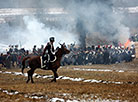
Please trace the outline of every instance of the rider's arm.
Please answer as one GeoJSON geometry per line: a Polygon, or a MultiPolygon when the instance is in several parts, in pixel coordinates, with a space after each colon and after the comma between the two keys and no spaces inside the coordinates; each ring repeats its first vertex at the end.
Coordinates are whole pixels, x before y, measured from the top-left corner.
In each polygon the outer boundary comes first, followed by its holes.
{"type": "Polygon", "coordinates": [[[46,51],[49,47],[49,42],[45,47],[42,55],[44,56],[46,52],[46,51]]]}
{"type": "Polygon", "coordinates": [[[47,48],[47,44],[45,47],[42,55],[44,56],[47,48]]]}

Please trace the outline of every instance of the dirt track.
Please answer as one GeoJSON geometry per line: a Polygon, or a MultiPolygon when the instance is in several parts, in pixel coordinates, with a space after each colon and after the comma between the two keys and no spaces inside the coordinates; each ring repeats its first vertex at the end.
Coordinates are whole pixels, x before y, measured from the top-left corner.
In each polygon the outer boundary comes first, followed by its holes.
{"type": "MultiPolygon", "coordinates": [[[[32,101],[45,102],[72,102],[70,101],[77,102],[83,102],[104,101],[112,101],[118,102],[122,101],[137,102],[138,100],[138,61],[136,60],[130,63],[124,63],[112,65],[103,65],[81,66],[67,66],[63,67],[58,70],[59,78],[56,83],[51,83],[50,81],[52,77],[50,75],[54,74],[50,71],[45,71],[38,69],[36,70],[34,78],[35,83],[34,84],[30,83],[26,84],[25,82],[27,78],[27,77],[20,74],[17,75],[16,72],[21,72],[21,69],[10,69],[8,70],[4,68],[3,67],[0,71],[0,101],[3,102],[7,101],[10,102],[28,102],[32,101]]],[[[28,69],[25,69],[26,73],[28,69]]]]}

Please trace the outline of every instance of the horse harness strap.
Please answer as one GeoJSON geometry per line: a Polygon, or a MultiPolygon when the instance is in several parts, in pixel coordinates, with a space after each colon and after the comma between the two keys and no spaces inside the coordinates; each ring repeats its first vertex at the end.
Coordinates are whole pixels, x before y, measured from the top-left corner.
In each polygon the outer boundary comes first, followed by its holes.
{"type": "MultiPolygon", "coordinates": [[[[44,61],[42,57],[43,56],[40,56],[41,68],[44,66],[43,61],[44,61]]],[[[50,61],[52,63],[56,61],[57,59],[56,55],[55,57],[54,55],[54,60],[50,61]]]]}
{"type": "Polygon", "coordinates": [[[40,57],[41,67],[42,69],[43,64],[43,60],[41,55],[40,57]]]}
{"type": "Polygon", "coordinates": [[[57,57],[55,56],[54,55],[54,60],[50,61],[52,63],[56,61],[57,57]]]}

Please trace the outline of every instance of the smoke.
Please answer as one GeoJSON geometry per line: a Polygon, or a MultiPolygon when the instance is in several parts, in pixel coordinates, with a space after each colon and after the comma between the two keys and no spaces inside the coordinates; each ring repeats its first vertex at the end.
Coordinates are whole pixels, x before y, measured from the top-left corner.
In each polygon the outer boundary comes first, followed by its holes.
{"type": "Polygon", "coordinates": [[[15,33],[16,36],[13,37],[17,38],[18,36],[21,37],[22,35],[22,38],[18,38],[22,44],[22,47],[24,47],[28,49],[32,48],[34,46],[32,45],[37,45],[37,47],[40,47],[42,45],[46,45],[46,44],[49,40],[50,36],[55,37],[56,43],[55,41],[55,46],[56,46],[60,45],[57,43],[61,42],[60,43],[66,42],[64,43],[69,44],[74,41],[76,37],[72,35],[73,34],[68,31],[70,30],[66,31],[65,29],[60,29],[53,27],[49,26],[45,26],[47,25],[41,22],[36,18],[32,16],[24,16],[23,19],[24,23],[26,27],[22,33],[20,30],[15,33]]]}
{"type": "Polygon", "coordinates": [[[138,2],[138,0],[113,0],[113,4],[116,6],[123,7],[130,7],[137,6],[138,2]]]}
{"type": "Polygon", "coordinates": [[[60,45],[58,44],[59,42],[61,43],[65,42],[67,44],[74,43],[72,42],[77,41],[77,34],[76,36],[72,34],[69,30],[70,30],[70,27],[66,27],[66,29],[64,28],[65,29],[56,28],[52,26],[47,26],[47,24],[45,24],[39,21],[36,17],[32,16],[24,16],[23,19],[24,24],[23,26],[25,27],[19,26],[20,27],[11,26],[7,23],[3,24],[3,25],[0,30],[2,32],[1,35],[2,40],[0,42],[8,45],[12,45],[21,44],[21,47],[24,47],[26,49],[32,50],[32,48],[34,45],[38,45],[36,46],[39,47],[42,45],[46,45],[46,44],[49,40],[50,36],[55,37],[56,43],[55,41],[55,46],[56,46],[60,45]]]}
{"type": "MultiPolygon", "coordinates": [[[[27,27],[28,32],[29,31],[28,35],[29,33],[29,37],[26,38],[30,39],[28,38],[33,37],[34,40],[35,38],[34,43],[35,44],[39,45],[44,44],[46,44],[47,41],[48,43],[49,37],[54,36],[56,40],[56,41],[55,45],[58,46],[58,42],[66,42],[64,43],[69,44],[74,41],[75,41],[75,39],[76,37],[71,33],[70,32],[68,29],[61,29],[53,27],[52,28],[50,27],[45,26],[46,24],[41,23],[38,21],[36,20],[38,19],[28,17],[24,17],[25,23],[27,27]]],[[[29,43],[28,41],[28,44],[32,43],[31,39],[29,43]]]]}
{"type": "MultiPolygon", "coordinates": [[[[111,42],[116,41],[123,43],[125,43],[129,37],[130,33],[129,28],[125,26],[122,22],[123,18],[124,18],[123,14],[121,14],[113,12],[114,2],[113,3],[114,0],[65,0],[48,0],[50,1],[40,0],[38,3],[38,0],[30,0],[22,4],[18,2],[18,7],[24,7],[48,8],[63,8],[63,10],[68,13],[67,14],[51,15],[41,15],[39,10],[37,11],[38,15],[28,16],[24,16],[22,19],[23,25],[21,26],[9,25],[8,23],[2,24],[1,25],[0,29],[2,38],[0,42],[8,44],[17,44],[21,43],[22,47],[24,47],[27,49],[31,49],[35,44],[38,47],[43,44],[45,45],[48,41],[49,37],[54,36],[56,39],[55,45],[58,46],[58,42],[62,41],[68,44],[75,42],[83,47],[86,43],[85,39],[89,38],[89,44],[99,44],[98,42],[99,38],[102,39],[107,40],[107,42],[111,42]],[[54,21],[47,21],[43,18],[47,18],[50,19],[55,18],[53,19],[58,19],[54,21]]],[[[45,11],[42,12],[45,13],[45,11]]]]}
{"type": "MultiPolygon", "coordinates": [[[[110,42],[112,41],[116,41],[117,40],[119,42],[124,43],[126,42],[128,38],[130,33],[129,32],[129,28],[125,26],[122,22],[123,18],[123,15],[119,14],[113,12],[113,4],[112,0],[78,0],[79,1],[74,1],[67,6],[66,9],[69,13],[70,14],[72,14],[72,16],[75,20],[75,21],[77,25],[78,20],[83,27],[83,29],[80,26],[81,35],[80,33],[79,33],[82,38],[82,32],[83,32],[84,38],[81,39],[86,39],[85,36],[90,37],[95,37],[98,32],[100,34],[96,36],[100,36],[101,40],[103,37],[103,39],[107,38],[105,39],[110,42]],[[85,31],[81,31],[83,30],[85,31]]],[[[97,40],[99,39],[94,39],[97,40]]]]}

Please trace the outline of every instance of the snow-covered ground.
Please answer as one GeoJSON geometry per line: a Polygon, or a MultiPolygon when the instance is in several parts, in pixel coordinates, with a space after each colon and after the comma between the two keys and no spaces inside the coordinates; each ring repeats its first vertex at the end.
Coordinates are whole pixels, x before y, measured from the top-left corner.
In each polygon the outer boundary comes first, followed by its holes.
{"type": "MultiPolygon", "coordinates": [[[[46,101],[53,102],[58,102],[56,101],[61,102],[119,102],[122,100],[118,100],[106,99],[99,99],[101,98],[93,99],[84,100],[86,99],[79,100],[81,99],[78,100],[76,99],[70,99],[66,100],[61,98],[56,97],[50,98],[46,95],[38,95],[34,93],[29,94],[31,93],[24,93],[13,90],[8,90],[0,88],[0,92],[2,92],[8,95],[20,95],[18,94],[23,95],[24,95],[25,98],[36,99],[45,99],[46,101]]],[[[71,97],[71,94],[67,93],[65,93],[61,94],[65,97],[70,95],[71,97]]]]}
{"type": "MultiPolygon", "coordinates": [[[[99,83],[110,84],[108,83],[117,84],[124,84],[124,82],[120,82],[110,81],[101,80],[91,79],[77,78],[75,78],[64,76],[60,76],[56,79],[59,80],[64,80],[77,81],[78,82],[79,81],[93,83],[99,83]]],[[[21,72],[12,72],[4,71],[6,72],[0,71],[0,73],[5,74],[19,75],[25,75],[23,76],[27,77],[27,73],[22,74],[21,72]]],[[[45,78],[43,79],[48,78],[52,79],[54,77],[51,75],[40,75],[36,73],[35,74],[34,72],[33,77],[38,78],[45,78]]],[[[132,84],[133,84],[133,83],[132,82],[132,84]]]]}
{"type": "Polygon", "coordinates": [[[124,72],[124,70],[115,70],[103,69],[92,69],[80,68],[73,68],[73,70],[84,71],[94,71],[107,72],[114,72],[112,71],[119,72],[124,72]]]}

